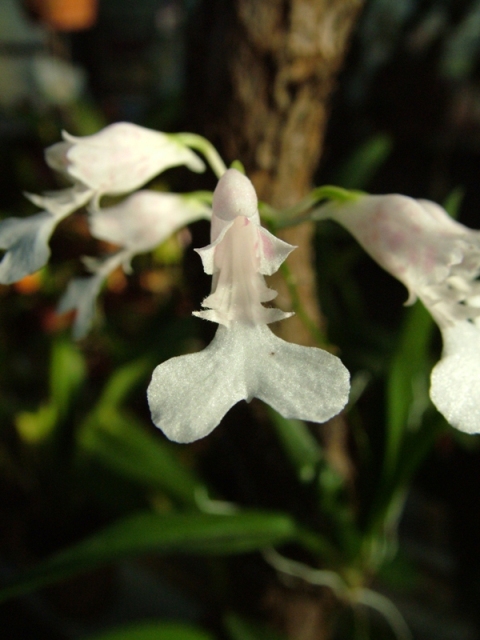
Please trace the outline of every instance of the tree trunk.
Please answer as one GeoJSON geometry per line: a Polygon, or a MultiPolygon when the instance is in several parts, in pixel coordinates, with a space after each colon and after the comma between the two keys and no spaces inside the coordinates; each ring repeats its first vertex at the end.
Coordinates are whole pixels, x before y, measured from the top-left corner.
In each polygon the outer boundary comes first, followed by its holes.
{"type": "MultiPolygon", "coordinates": [[[[207,137],[215,144],[226,161],[241,160],[261,199],[275,207],[285,207],[296,203],[311,189],[314,173],[320,160],[328,113],[328,102],[334,88],[337,74],[345,55],[351,31],[362,5],[362,0],[205,0],[195,18],[191,40],[189,90],[189,126],[207,137]]],[[[289,637],[299,640],[320,640],[327,637],[328,599],[312,600],[311,594],[305,597],[298,591],[293,599],[287,590],[279,588],[269,600],[275,610],[272,614],[289,637]]],[[[282,238],[298,247],[289,257],[288,262],[304,311],[320,328],[323,323],[317,300],[313,248],[314,224],[306,223],[284,231],[282,238]]],[[[283,338],[300,344],[313,345],[315,340],[298,315],[278,324],[275,330],[283,338]]],[[[279,291],[278,306],[287,310],[292,304],[288,291],[280,277],[271,286],[279,291]]]]}
{"type": "MultiPolygon", "coordinates": [[[[195,22],[196,40],[191,58],[191,114],[195,128],[216,144],[227,161],[241,159],[261,199],[276,207],[284,207],[295,203],[311,189],[313,176],[320,158],[328,113],[328,101],[334,87],[336,76],[345,54],[350,33],[362,4],[360,0],[207,0],[195,22]]],[[[313,224],[306,224],[284,231],[283,238],[299,247],[289,258],[289,264],[299,291],[301,302],[310,317],[321,325],[317,301],[312,249],[313,224]]],[[[305,344],[312,344],[312,337],[298,317],[279,324],[278,329],[283,337],[305,344]]],[[[278,297],[279,307],[292,306],[288,293],[283,285],[278,297]]]]}

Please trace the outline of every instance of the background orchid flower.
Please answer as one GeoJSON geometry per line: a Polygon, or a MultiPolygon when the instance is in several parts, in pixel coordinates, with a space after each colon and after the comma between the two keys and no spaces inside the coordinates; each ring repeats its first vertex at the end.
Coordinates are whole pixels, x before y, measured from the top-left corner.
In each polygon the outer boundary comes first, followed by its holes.
{"type": "Polygon", "coordinates": [[[89,225],[92,235],[96,238],[120,246],[118,251],[103,258],[84,258],[84,263],[93,275],[72,280],[59,304],[59,313],[75,310],[76,314],[73,329],[74,337],[79,340],[88,333],[94,316],[96,298],[106,278],[119,266],[129,273],[132,258],[137,254],[150,251],[170,237],[174,233],[190,223],[200,219],[210,219],[212,209],[201,199],[194,195],[184,195],[143,190],[131,195],[117,205],[105,208],[96,208],[92,206],[89,211],[89,225]]]}
{"type": "Polygon", "coordinates": [[[203,161],[190,149],[184,144],[178,141],[175,134],[168,134],[148,129],[131,123],[122,122],[109,125],[96,134],[83,137],[75,137],[63,131],[64,141],[54,144],[46,150],[46,159],[49,166],[62,173],[73,182],[90,189],[97,204],[101,194],[121,195],[139,188],[155,176],[171,167],[185,165],[193,171],[202,172],[205,168],[203,161]]]}
{"type": "Polygon", "coordinates": [[[435,203],[399,195],[359,196],[343,204],[332,202],[317,209],[314,215],[316,219],[330,218],[343,225],[378,263],[406,286],[409,292],[408,304],[414,302],[417,297],[422,301],[437,323],[442,333],[444,347],[442,358],[432,371],[430,392],[431,400],[452,426],[468,433],[480,433],[480,283],[478,279],[480,272],[480,232],[472,230],[453,220],[442,207],[435,203]]]}
{"type": "Polygon", "coordinates": [[[200,172],[206,168],[203,162],[178,136],[155,131],[130,123],[115,123],[90,136],[75,137],[63,132],[64,141],[54,144],[46,150],[46,159],[49,166],[63,174],[73,183],[72,187],[39,195],[27,194],[28,198],[44,211],[27,218],[8,218],[0,223],[0,248],[8,251],[0,264],[0,283],[10,284],[39,269],[47,262],[50,254],[49,240],[57,224],[74,211],[92,201],[97,208],[102,195],[122,195],[138,189],[156,175],[174,166],[184,165],[193,171],[200,172]]]}
{"type": "Polygon", "coordinates": [[[155,369],[148,391],[148,399],[153,421],[172,441],[190,442],[208,435],[219,423],[226,412],[239,401],[260,398],[284,416],[320,422],[324,422],[339,412],[347,402],[349,390],[349,373],[338,358],[320,349],[287,343],[273,334],[266,324],[292,315],[276,309],[265,308],[262,303],[273,299],[277,293],[267,287],[263,276],[274,273],[294,247],[278,239],[260,226],[256,193],[250,181],[235,169],[230,169],[221,178],[214,193],[211,230],[211,244],[199,250],[206,273],[213,274],[212,292],[202,303],[207,309],[194,314],[220,324],[213,340],[202,352],[172,358],[155,369]]]}

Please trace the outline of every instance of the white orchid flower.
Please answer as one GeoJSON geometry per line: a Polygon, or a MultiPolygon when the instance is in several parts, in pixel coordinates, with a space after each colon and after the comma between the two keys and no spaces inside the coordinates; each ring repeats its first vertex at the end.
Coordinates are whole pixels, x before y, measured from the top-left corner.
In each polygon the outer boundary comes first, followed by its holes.
{"type": "Polygon", "coordinates": [[[89,224],[92,235],[96,238],[120,246],[118,251],[101,259],[84,258],[84,262],[92,276],[73,279],[59,305],[59,313],[76,310],[73,332],[76,339],[83,338],[89,331],[95,312],[96,298],[106,278],[119,266],[129,273],[132,258],[137,254],[150,251],[170,237],[174,233],[190,223],[200,219],[209,219],[211,215],[211,208],[195,195],[184,195],[143,190],[133,194],[115,206],[104,208],[91,207],[89,211],[89,224]]]}
{"type": "Polygon", "coordinates": [[[78,138],[63,132],[64,141],[53,145],[46,150],[46,162],[54,169],[62,173],[73,183],[73,187],[41,195],[27,194],[28,198],[44,211],[27,218],[8,218],[0,223],[0,248],[7,252],[0,264],[0,284],[10,284],[39,269],[45,265],[50,256],[49,241],[54,229],[61,220],[90,201],[97,207],[102,195],[122,195],[138,189],[156,175],[172,167],[183,165],[198,173],[205,169],[204,163],[179,136],[158,132],[130,123],[114,123],[94,135],[78,138]]]}
{"type": "Polygon", "coordinates": [[[156,368],[148,389],[148,399],[153,421],[171,440],[186,443],[206,436],[217,426],[226,412],[239,401],[260,398],[286,417],[323,422],[337,414],[347,402],[349,390],[349,374],[338,358],[320,349],[287,343],[273,334],[266,324],[293,315],[276,309],[265,308],[262,303],[273,299],[277,293],[267,287],[263,276],[273,274],[294,247],[278,239],[260,226],[257,198],[252,183],[236,170],[230,169],[221,178],[214,193],[210,245],[199,250],[206,273],[213,274],[212,293],[203,302],[204,310],[195,314],[219,324],[214,340],[203,351],[170,359],[156,368]]]}
{"type": "Polygon", "coordinates": [[[345,227],[378,263],[406,286],[409,292],[408,304],[419,297],[441,329],[444,347],[442,358],[432,371],[430,392],[431,400],[451,425],[467,433],[480,433],[480,280],[480,231],[474,231],[455,221],[438,204],[424,200],[417,200],[401,195],[360,196],[343,204],[332,202],[322,206],[314,214],[316,219],[331,218],[345,227]]]}
{"type": "Polygon", "coordinates": [[[63,131],[64,141],[54,144],[46,150],[46,159],[49,166],[62,173],[73,182],[92,190],[97,203],[102,195],[122,195],[138,189],[155,176],[172,167],[185,165],[193,171],[202,172],[205,168],[203,161],[173,134],[167,134],[148,129],[131,123],[122,122],[109,125],[97,133],[86,137],[75,137],[63,131]]]}

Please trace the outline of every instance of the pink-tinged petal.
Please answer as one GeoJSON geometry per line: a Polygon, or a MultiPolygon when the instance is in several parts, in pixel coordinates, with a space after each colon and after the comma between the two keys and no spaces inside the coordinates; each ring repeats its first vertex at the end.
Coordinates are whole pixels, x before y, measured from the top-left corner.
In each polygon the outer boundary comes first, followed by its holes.
{"type": "Polygon", "coordinates": [[[6,251],[0,264],[0,283],[5,284],[11,284],[38,270],[46,264],[50,255],[49,240],[58,221],[53,215],[47,212],[42,212],[26,218],[8,218],[0,222],[0,248],[6,251]]]}
{"type": "Polygon", "coordinates": [[[234,169],[229,169],[219,181],[213,196],[211,237],[212,241],[210,245],[197,250],[202,259],[204,269],[206,273],[213,275],[212,292],[201,304],[208,309],[194,314],[200,317],[228,326],[237,321],[253,324],[265,324],[286,318],[293,314],[263,307],[262,303],[272,300],[277,294],[266,286],[263,275],[270,275],[276,271],[294,247],[278,239],[260,226],[256,194],[252,184],[244,175],[234,169]]]}
{"type": "Polygon", "coordinates": [[[203,301],[202,306],[206,307],[215,312],[205,314],[199,311],[198,316],[229,326],[236,321],[252,324],[264,324],[291,316],[279,310],[273,311],[263,307],[262,303],[275,298],[275,292],[267,288],[263,277],[260,271],[260,260],[256,251],[259,235],[257,225],[248,218],[237,216],[227,229],[219,243],[214,247],[214,275],[212,293],[203,301]]]}
{"type": "Polygon", "coordinates": [[[90,136],[82,137],[75,137],[63,132],[65,142],[54,145],[46,151],[47,162],[54,168],[65,173],[72,179],[94,190],[98,195],[107,194],[114,195],[127,193],[138,188],[160,173],[174,166],[185,165],[193,171],[203,171],[205,166],[202,160],[190,149],[170,135],[155,131],[129,123],[115,123],[90,136]]]}
{"type": "Polygon", "coordinates": [[[271,275],[277,271],[288,256],[296,247],[279,239],[264,228],[259,228],[259,239],[260,239],[258,251],[260,260],[259,267],[260,272],[264,275],[271,275]]]}
{"type": "Polygon", "coordinates": [[[192,442],[208,435],[220,422],[227,411],[240,400],[248,398],[247,382],[244,375],[244,356],[238,348],[235,332],[219,327],[213,341],[201,352],[173,358],[155,368],[147,393],[148,401],[153,422],[171,440],[182,443],[192,442]]]}
{"type": "Polygon", "coordinates": [[[474,323],[463,321],[442,329],[444,348],[442,357],[432,371],[431,378],[430,396],[436,407],[451,425],[469,434],[480,433],[480,330],[474,323]]]}
{"type": "Polygon", "coordinates": [[[212,206],[213,211],[211,231],[211,242],[214,243],[222,232],[236,217],[241,216],[249,218],[259,226],[260,222],[258,210],[258,201],[256,193],[251,181],[238,171],[234,169],[229,169],[224,174],[218,183],[214,192],[212,206]]]}
{"type": "Polygon", "coordinates": [[[75,137],[64,132],[64,141],[50,146],[45,153],[47,163],[54,169],[61,172],[72,180],[94,190],[97,195],[108,194],[114,195],[126,193],[140,187],[156,175],[171,167],[185,165],[191,170],[201,172],[206,168],[203,162],[191,149],[175,139],[175,136],[151,130],[129,123],[115,123],[90,136],[75,137]]]}
{"type": "Polygon", "coordinates": [[[323,422],[337,414],[347,404],[349,389],[349,374],[338,358],[322,350],[290,344],[274,336],[265,324],[255,326],[236,323],[231,328],[219,327],[212,343],[202,352],[174,358],[158,366],[155,370],[148,391],[148,398],[153,422],[172,440],[179,442],[190,442],[206,436],[218,425],[225,414],[234,404],[243,399],[248,401],[255,397],[262,399],[286,417],[323,422]]]}

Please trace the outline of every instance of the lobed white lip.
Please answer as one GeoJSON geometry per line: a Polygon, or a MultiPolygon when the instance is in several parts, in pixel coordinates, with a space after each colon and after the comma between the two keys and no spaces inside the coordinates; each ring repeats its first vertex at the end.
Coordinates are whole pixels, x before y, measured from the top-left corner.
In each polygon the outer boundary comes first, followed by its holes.
{"type": "Polygon", "coordinates": [[[348,371],[336,356],[317,348],[300,346],[286,342],[274,335],[265,324],[251,325],[236,321],[231,327],[219,326],[214,339],[203,351],[170,359],[155,369],[147,393],[153,422],[174,442],[188,443],[207,436],[220,422],[227,411],[238,402],[256,397],[264,401],[285,417],[324,422],[340,412],[348,400],[350,384],[348,371]]]}

